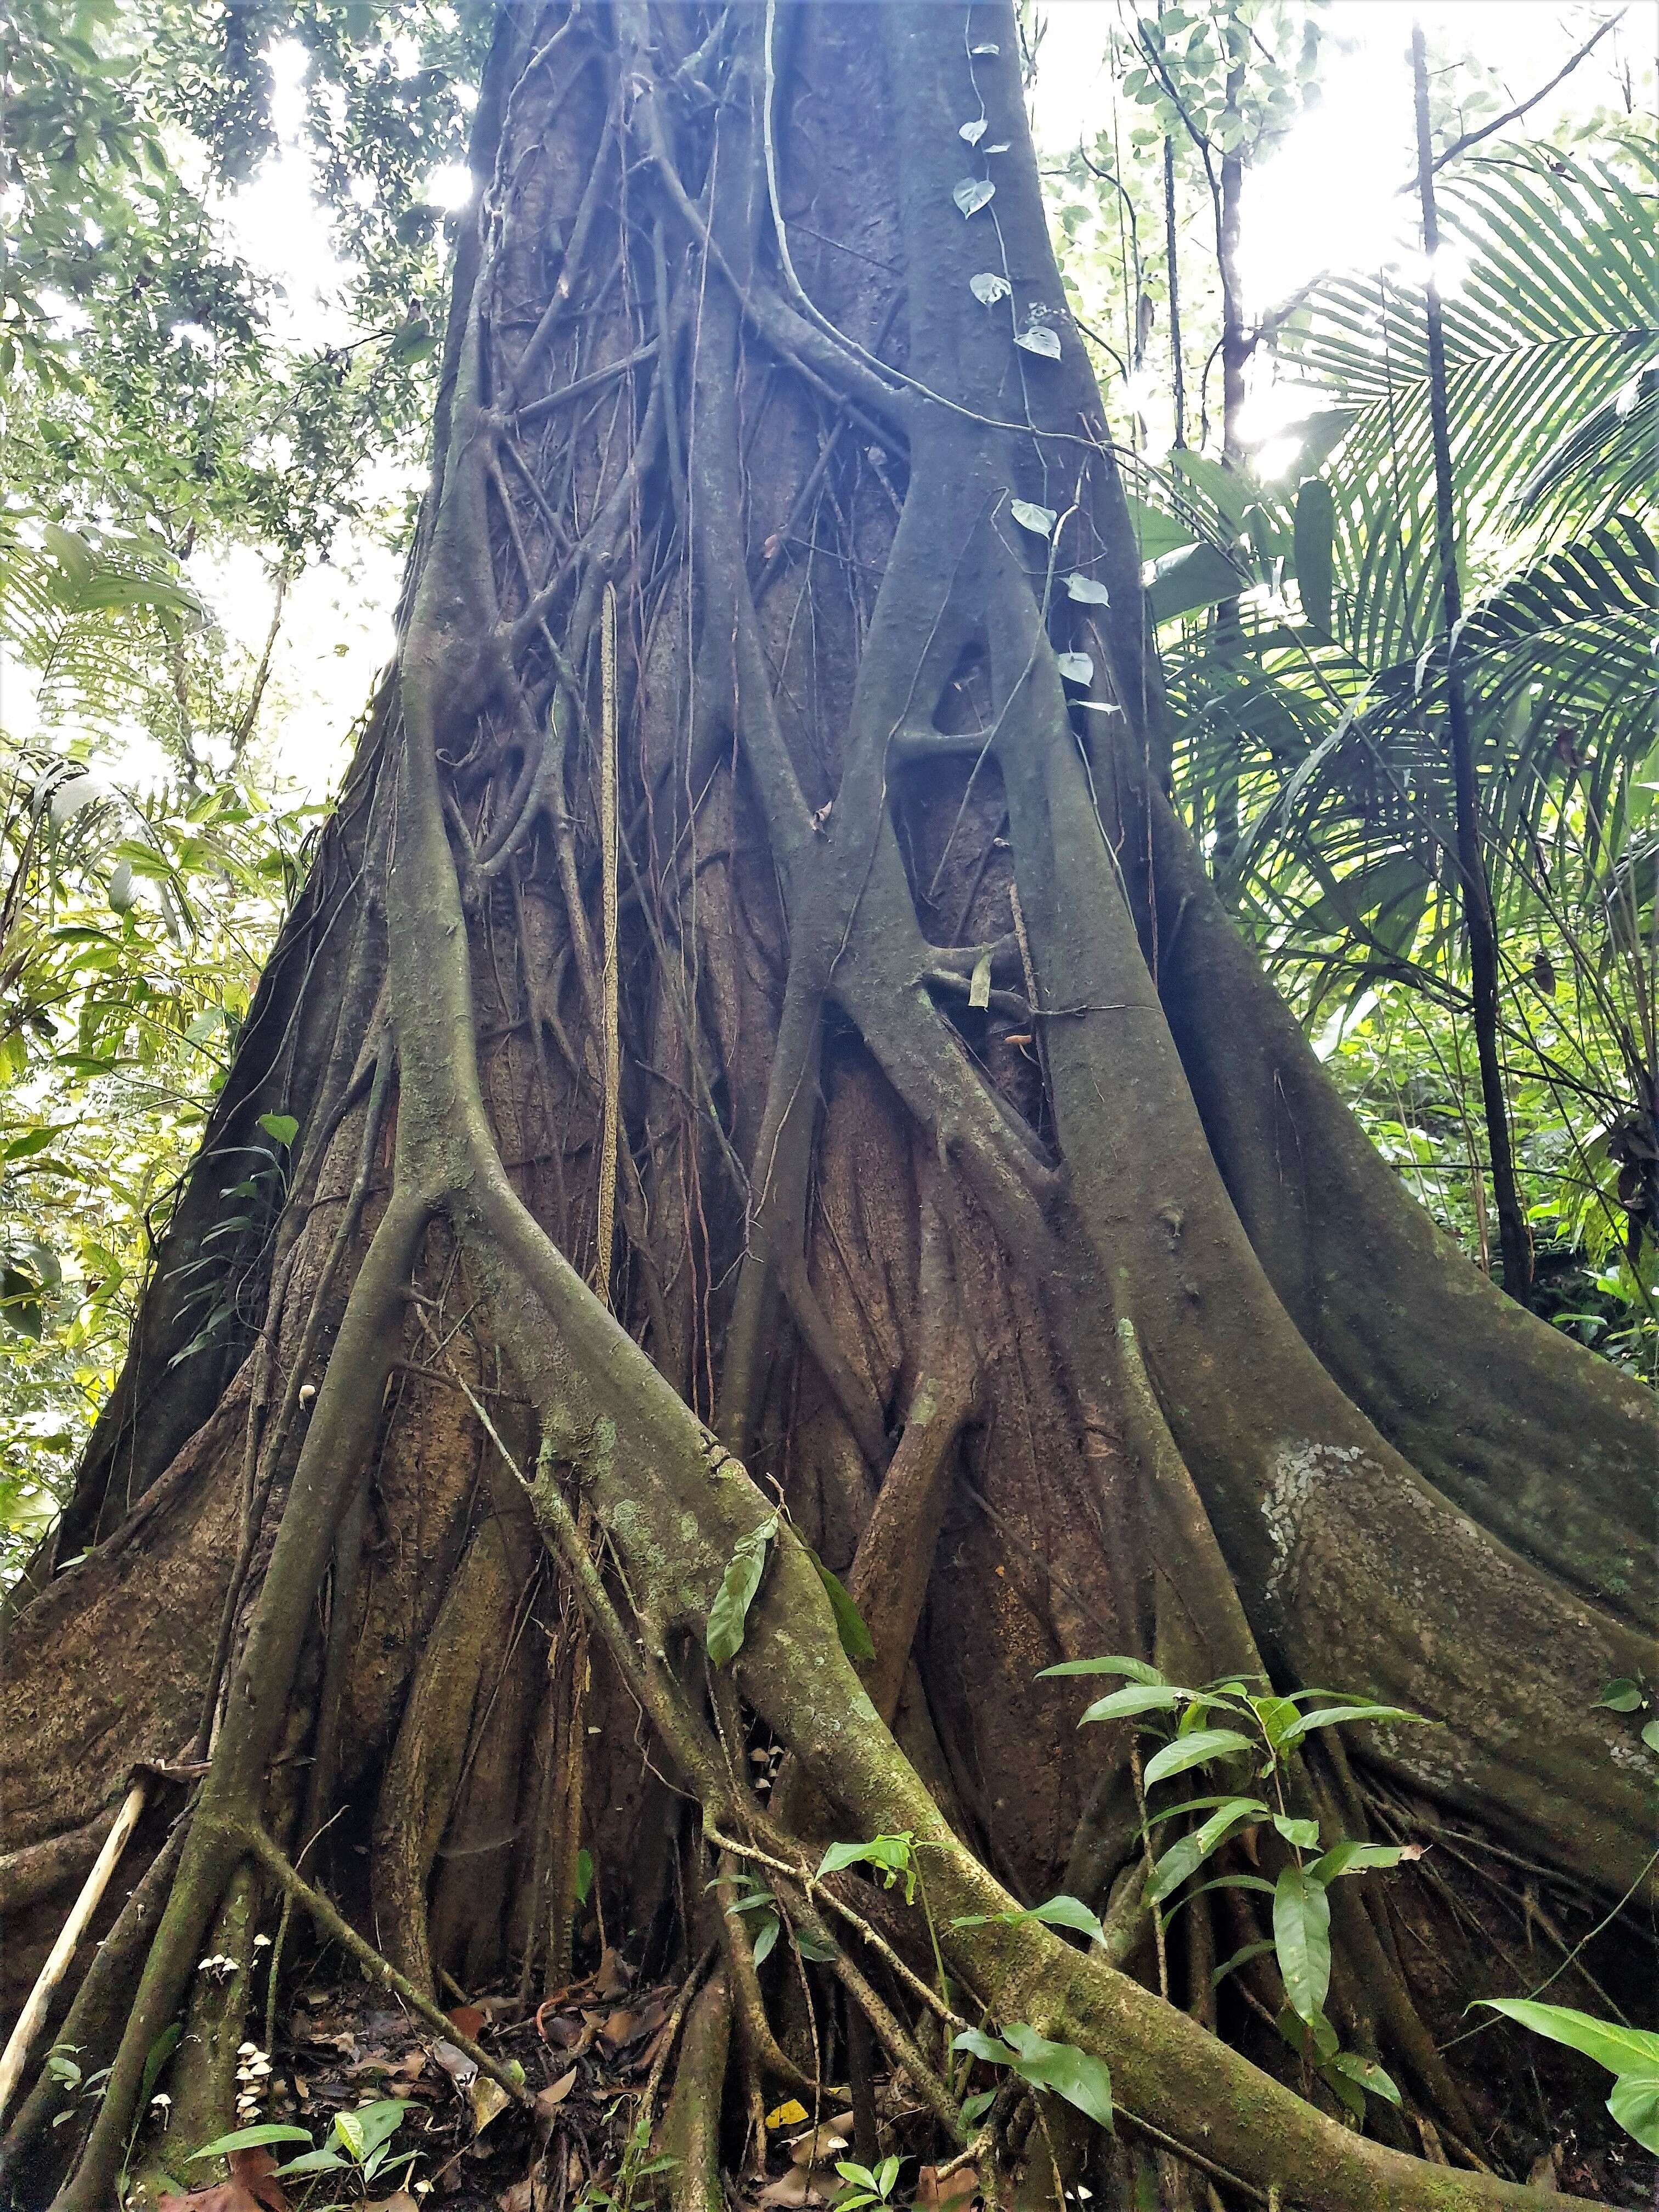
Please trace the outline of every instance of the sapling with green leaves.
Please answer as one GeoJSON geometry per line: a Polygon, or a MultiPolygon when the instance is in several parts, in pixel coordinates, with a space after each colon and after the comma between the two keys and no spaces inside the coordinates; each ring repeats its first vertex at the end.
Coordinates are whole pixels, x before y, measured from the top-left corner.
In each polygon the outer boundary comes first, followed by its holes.
{"type": "Polygon", "coordinates": [[[1280,2034],[1358,2124],[1363,2124],[1367,2092],[1398,2106],[1397,2087],[1376,2061],[1344,2051],[1324,2009],[1331,1977],[1330,1883],[1346,1875],[1394,1867],[1419,1855],[1419,1847],[1341,1839],[1324,1848],[1317,1820],[1293,1810],[1293,1765],[1301,1747],[1315,1731],[1349,1725],[1425,1724],[1422,1717],[1395,1706],[1318,1687],[1279,1695],[1260,1677],[1232,1675],[1194,1688],[1172,1683],[1147,1662],[1120,1655],[1060,1663],[1039,1677],[1102,1676],[1123,1678],[1123,1686],[1090,1704],[1078,1724],[1127,1721],[1140,1734],[1161,1740],[1142,1770],[1141,1835],[1150,1867],[1142,1899],[1165,1932],[1181,1908],[1210,1890],[1232,1887],[1271,1897],[1272,1936],[1242,1946],[1213,1971],[1212,1987],[1256,1957],[1273,1955],[1286,1998],[1277,2021],[1280,2034]],[[1261,1826],[1272,1828],[1287,1854],[1275,1881],[1237,1869],[1222,1872],[1194,1887],[1194,1878],[1229,1843],[1261,1826]],[[1154,1804],[1150,1793],[1180,1777],[1218,1767],[1222,1781],[1247,1767],[1256,1787],[1154,1804]],[[1152,1831],[1182,1821],[1173,1842],[1156,1850],[1152,1831]]]}

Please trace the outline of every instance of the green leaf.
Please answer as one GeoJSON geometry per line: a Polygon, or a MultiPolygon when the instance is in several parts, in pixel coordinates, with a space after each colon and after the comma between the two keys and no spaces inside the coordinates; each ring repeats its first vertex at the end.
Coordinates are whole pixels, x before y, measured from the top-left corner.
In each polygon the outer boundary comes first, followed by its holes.
{"type": "Polygon", "coordinates": [[[1097,580],[1079,572],[1073,572],[1066,577],[1066,586],[1069,597],[1075,602],[1102,606],[1109,605],[1109,595],[1107,586],[1097,580]]]}
{"type": "Polygon", "coordinates": [[[1273,1952],[1275,1945],[1269,1940],[1259,1940],[1243,1946],[1224,1962],[1213,1970],[1211,1978],[1212,1989],[1215,1988],[1231,1973],[1255,1958],[1273,1952]]]}
{"type": "Polygon", "coordinates": [[[309,2150],[277,2168],[278,2174],[283,2177],[322,2172],[334,2172],[347,2168],[352,2162],[331,2142],[319,2148],[309,2150]]]}
{"type": "Polygon", "coordinates": [[[151,2094],[165,2064],[182,2039],[183,2030],[182,2024],[175,2021],[161,2030],[150,2046],[147,2054],[141,2081],[138,2106],[141,2111],[148,2109],[151,2094]]]}
{"type": "Polygon", "coordinates": [[[1176,1774],[1221,1758],[1230,1758],[1256,1748],[1238,1729],[1200,1729],[1164,1747],[1146,1764],[1144,1779],[1148,1789],[1176,1774]]]}
{"type": "Polygon", "coordinates": [[[1168,457],[1168,467],[1185,478],[1218,510],[1235,532],[1242,526],[1244,512],[1252,497],[1252,486],[1248,479],[1215,458],[1185,447],[1172,449],[1168,457]]]}
{"type": "Polygon", "coordinates": [[[1281,2008],[1274,2021],[1279,2033],[1291,2048],[1308,2063],[1323,2066],[1337,2055],[1340,2044],[1335,2030],[1321,2011],[1309,2020],[1303,2020],[1288,2003],[1281,2008]]]}
{"type": "Polygon", "coordinates": [[[1146,602],[1153,621],[1161,623],[1239,596],[1247,581],[1223,553],[1207,543],[1200,543],[1164,556],[1156,562],[1146,591],[1146,602]]]}
{"type": "Polygon", "coordinates": [[[747,1613],[763,1577],[769,1546],[777,1533],[779,1517],[774,1513],[739,1541],[726,1571],[708,1615],[705,1640],[709,1660],[717,1666],[729,1663],[744,1644],[747,1613]]]}
{"type": "Polygon", "coordinates": [[[1010,512],[1013,519],[1023,529],[1046,539],[1051,538],[1058,519],[1057,512],[1037,503],[1016,498],[1010,501],[1010,512]]]}
{"type": "Polygon", "coordinates": [[[337,2134],[360,2164],[396,2132],[410,2106],[406,2100],[389,2099],[337,2113],[332,2124],[337,2134]]]}
{"type": "Polygon", "coordinates": [[[1091,1704],[1081,1716],[1079,1725],[1118,1719],[1149,1711],[1166,1711],[1175,1710],[1186,1700],[1188,1692],[1171,1686],[1139,1683],[1123,1687],[1091,1704]]]}
{"type": "Polygon", "coordinates": [[[1531,1999],[1478,2000],[1484,2008],[1492,2009],[1539,2034],[1575,2050],[1616,2075],[1659,2073],[1659,2033],[1607,2022],[1574,2008],[1541,2003],[1531,1999]]]}
{"type": "Polygon", "coordinates": [[[864,1843],[838,1842],[830,1844],[817,1869],[817,1878],[864,1863],[877,1870],[890,1889],[901,1876],[904,1877],[906,1901],[914,1903],[915,1875],[913,1835],[909,1832],[879,1835],[864,1843]]]}
{"type": "Polygon", "coordinates": [[[1320,1841],[1318,1821],[1311,1818],[1296,1818],[1275,1814],[1272,1823],[1282,1838],[1294,1847],[1303,1849],[1315,1849],[1320,1841]]]}
{"type": "Polygon", "coordinates": [[[225,2155],[237,2150],[263,2147],[279,2142],[301,2142],[308,2144],[313,2141],[308,2130],[281,2123],[263,2123],[238,2130],[219,2137],[190,2154],[191,2161],[225,2155]]]}
{"type": "Polygon", "coordinates": [[[1009,2045],[979,2030],[969,2029],[959,2033],[952,2040],[951,2049],[967,2052],[990,2064],[1006,2067],[1014,2064],[1016,2054],[1009,2045]]]}
{"type": "Polygon", "coordinates": [[[1282,1741],[1285,1729],[1297,1718],[1297,1707],[1293,1698],[1270,1696],[1251,1698],[1250,1703],[1271,1748],[1276,1752],[1282,1741]]]}
{"type": "Polygon", "coordinates": [[[296,1118],[287,1114],[268,1113],[258,1117],[258,1127],[283,1148],[291,1146],[298,1133],[300,1124],[296,1118]]]}
{"type": "Polygon", "coordinates": [[[1288,1747],[1315,1729],[1358,1721],[1371,1723],[1411,1723],[1428,1725],[1424,1717],[1402,1709],[1364,1701],[1320,1708],[1300,1716],[1281,1739],[1281,1747],[1288,1747]]]}
{"type": "Polygon", "coordinates": [[[1374,2060],[1358,2054],[1340,2051],[1326,2063],[1328,2072],[1345,2078],[1370,2094],[1378,2096],[1398,2107],[1402,2102],[1397,2087],[1384,2069],[1374,2060]]]}
{"type": "Polygon", "coordinates": [[[1321,477],[1310,477],[1298,488],[1294,521],[1294,556],[1304,619],[1328,637],[1333,634],[1333,560],[1335,526],[1335,505],[1329,485],[1321,477]]]}
{"type": "Polygon", "coordinates": [[[1267,1818],[1268,1808],[1256,1800],[1241,1796],[1228,1799],[1196,1829],[1180,1838],[1158,1859],[1146,1887],[1145,1900],[1149,1905],[1161,1903],[1185,1881],[1239,1826],[1267,1818]]]}
{"type": "Polygon", "coordinates": [[[848,1659],[858,1664],[872,1660],[876,1655],[873,1641],[853,1598],[837,1577],[814,1553],[810,1555],[830,1602],[842,1647],[848,1659]]]}
{"type": "Polygon", "coordinates": [[[1321,2014],[1329,1983],[1331,1966],[1329,1900],[1323,1884],[1298,1865],[1290,1864],[1280,1870],[1275,1887],[1273,1921],[1275,1947],[1287,1999],[1297,2015],[1310,2023],[1321,2014]]]}
{"type": "Polygon", "coordinates": [[[1630,1678],[1616,1678],[1608,1683],[1596,1703],[1597,1706],[1621,1713],[1630,1713],[1640,1709],[1644,1702],[1640,1683],[1630,1678]]]}
{"type": "Polygon", "coordinates": [[[990,1915],[973,1915],[954,1918],[950,1924],[957,1928],[996,1924],[1012,1926],[1034,1921],[1050,1925],[1066,1927],[1086,1935],[1096,1942],[1104,1942],[1101,1921],[1080,1899],[1063,1893],[1030,1908],[990,1915]]]}
{"type": "Polygon", "coordinates": [[[1006,2039],[1015,2050],[1014,2071],[1031,2086],[1053,2091],[1106,2130],[1113,2128],[1113,2112],[1109,2070],[1103,2061],[1069,2044],[1051,2042],[1024,2024],[1012,2022],[1005,2030],[1006,2039]]]}
{"type": "Polygon", "coordinates": [[[1630,2074],[1616,2080],[1607,2102],[1607,2109],[1616,2122],[1647,2151],[1659,2156],[1659,2073],[1630,2074]]]}
{"type": "Polygon", "coordinates": [[[1343,1839],[1316,1860],[1308,1870],[1313,1878],[1324,1885],[1342,1875],[1369,1869],[1396,1867],[1402,1859],[1404,1847],[1379,1845],[1343,1839]]]}
{"type": "Polygon", "coordinates": [[[1137,1658],[1119,1655],[1060,1662],[1038,1673],[1036,1680],[1077,1676],[1121,1675],[1139,1683],[1164,1685],[1164,1678],[1156,1668],[1137,1658]]]}

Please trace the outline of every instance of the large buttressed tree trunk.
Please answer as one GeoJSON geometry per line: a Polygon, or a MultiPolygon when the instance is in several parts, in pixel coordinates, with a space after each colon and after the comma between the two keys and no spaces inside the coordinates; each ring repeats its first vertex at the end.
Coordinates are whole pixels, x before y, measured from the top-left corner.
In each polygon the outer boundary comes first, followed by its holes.
{"type": "MultiPolygon", "coordinates": [[[[1485,1820],[1519,1854],[1620,1894],[1644,1869],[1652,1763],[1599,1692],[1648,1667],[1655,1417],[1646,1394],[1506,1302],[1442,1241],[1361,1139],[1222,909],[1162,791],[1160,703],[1109,438],[1047,241],[1011,15],[1001,5],[614,5],[504,9],[478,112],[478,220],[459,251],[434,468],[391,672],[174,1224],[123,1376],[57,1539],[15,1603],[0,1719],[9,2010],[20,2002],[137,1762],[163,1765],[74,2014],[76,2040],[115,2062],[91,2130],[50,2127],[64,2092],[45,2076],[18,2110],[6,2156],[18,2201],[105,2206],[155,2039],[182,2010],[214,1928],[294,1887],[288,1857],[336,1819],[335,1893],[417,1998],[511,1970],[538,1991],[570,1979],[579,1851],[594,1863],[605,1923],[670,1973],[720,1949],[686,2023],[667,2121],[680,2203],[714,2203],[746,2081],[798,2085],[813,2043],[705,1887],[757,1849],[793,1917],[817,1925],[803,1881],[828,1838],[914,1832],[959,2003],[1106,2057],[1126,2115],[1286,2204],[1425,2206],[1532,2201],[1527,2190],[1363,2141],[1219,2041],[1198,1910],[1158,1971],[1136,1901],[1140,1844],[1127,1732],[1073,1729],[1078,1699],[1038,1670],[1100,1652],[1140,1653],[1185,1681],[1265,1666],[1282,1688],[1335,1684],[1437,1721],[1364,1736],[1359,1774],[1322,1754],[1297,1784],[1331,1838],[1363,1820],[1364,1770],[1485,1820]],[[208,1240],[262,1116],[297,1122],[280,1207],[234,1237],[208,1240]],[[704,1634],[728,1562],[782,1508],[738,1655],[711,1668],[704,1634]],[[1110,1965],[1036,1924],[951,1926],[1066,1889],[1108,1913],[1110,1965]],[[852,1586],[875,1645],[859,1672],[845,1655],[811,1551],[852,1586]],[[188,1357],[206,1257],[229,1318],[188,1357]],[[786,1753],[769,1800],[751,1787],[756,1746],[786,1753]]],[[[1459,2095],[1415,2018],[1384,1910],[1358,1887],[1337,1920],[1346,2021],[1454,2129],[1459,2095]]],[[[870,1981],[874,1953],[839,1922],[848,1948],[826,1966],[927,2103],[938,2076],[870,1981]]]]}

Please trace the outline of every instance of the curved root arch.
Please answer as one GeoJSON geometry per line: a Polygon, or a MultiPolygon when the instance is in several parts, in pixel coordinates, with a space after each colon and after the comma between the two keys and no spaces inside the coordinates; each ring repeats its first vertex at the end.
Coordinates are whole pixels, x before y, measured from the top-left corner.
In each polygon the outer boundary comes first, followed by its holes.
{"type": "MultiPolygon", "coordinates": [[[[1615,1889],[1642,1871],[1646,1782],[1594,1698],[1610,1675],[1638,1673],[1646,1565],[1632,1497],[1655,1438],[1646,1398],[1472,1285],[1370,1164],[1212,900],[1157,786],[1157,674],[1145,655],[1136,555],[1101,412],[1045,237],[1010,16],[996,5],[686,9],[615,3],[504,10],[478,119],[479,224],[460,253],[435,454],[398,652],[312,902],[274,963],[259,1048],[215,1132],[276,1103],[303,1119],[289,1206],[240,1285],[256,1321],[210,1462],[236,1468],[239,1544],[213,1548],[216,1632],[183,1669],[201,1775],[162,1883],[146,1878],[76,2002],[90,2033],[122,2026],[106,2096],[58,2203],[95,2212],[125,2153],[148,2054],[184,2003],[200,1948],[250,1867],[435,2023],[438,1972],[568,1977],[580,1853],[595,1844],[603,1909],[686,1970],[667,2130],[688,2202],[717,2202],[723,2083],[817,2085],[838,1982],[849,2063],[872,2035],[949,2142],[968,2147],[939,2036],[989,2014],[1106,2057],[1126,2120],[1253,2198],[1355,2209],[1533,2202],[1489,2174],[1427,2166],[1341,2129],[1215,2038],[1208,1922],[1181,1938],[1188,2012],[1138,1902],[1139,1839],[1127,1741],[1071,1751],[1067,1702],[1031,1680],[1053,1659],[1142,1649],[1191,1676],[1243,1667],[1358,1687],[1443,1723],[1369,1744],[1373,1762],[1615,1889]],[[935,1990],[878,1897],[815,1881],[824,1836],[908,1830],[920,1840],[954,1995],[935,1990]],[[367,1802],[376,1954],[287,1855],[367,1802]],[[725,1901],[757,1869],[818,1966],[789,2021],[725,1901]],[[1064,1884],[1106,1910],[1109,1965],[1032,1924],[953,1926],[1064,1884]],[[786,1504],[732,1668],[701,1656],[715,1592],[786,1504]],[[844,1655],[807,1541],[853,1584],[876,1646],[860,1681],[844,1655]],[[1382,1292],[1369,1305],[1335,1262],[1358,1207],[1382,1292]],[[964,219],[952,187],[989,161],[995,199],[964,219]],[[1315,1176],[1269,1174],[1285,1117],[1315,1176]],[[1410,1343],[1414,1297],[1456,1343],[1410,1343]],[[1444,1350],[1457,1401],[1437,1407],[1426,1351],[1444,1350]],[[984,115],[996,155],[968,155],[959,125],[984,115]],[[500,1881],[470,1878],[469,1855],[508,1849],[500,1881]]],[[[1344,1901],[1340,2008],[1455,2139],[1469,2118],[1406,1991],[1384,1915],[1344,1901]]],[[[81,1570],[100,1602],[144,1567],[147,1518],[182,1498],[204,1527],[201,1435],[81,1570]]],[[[86,1474],[76,1525],[106,1529],[136,1382],[86,1474]]],[[[1331,1839],[1365,1807],[1340,1761],[1297,1784],[1331,1839]]],[[[44,2081],[21,2111],[7,2156],[35,2157],[54,2109],[44,2081]]],[[[155,1757],[179,1710],[157,1690],[140,1729],[155,1757]]],[[[76,1609],[68,1577],[21,1612],[28,1623],[76,1609]]],[[[994,2190],[1006,2102],[975,2149],[994,2190]]]]}

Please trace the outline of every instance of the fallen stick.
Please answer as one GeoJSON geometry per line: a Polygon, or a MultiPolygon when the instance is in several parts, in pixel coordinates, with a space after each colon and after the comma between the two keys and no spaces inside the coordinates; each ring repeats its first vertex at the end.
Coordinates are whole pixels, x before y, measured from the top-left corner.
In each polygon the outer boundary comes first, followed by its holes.
{"type": "Polygon", "coordinates": [[[0,2058],[0,2118],[3,2117],[22,2075],[29,2051],[45,2020],[52,1993],[68,1969],[75,1952],[100,1903],[145,1804],[149,1783],[147,1777],[134,1783],[122,1805],[56,1942],[43,1966],[0,2058]]]}

